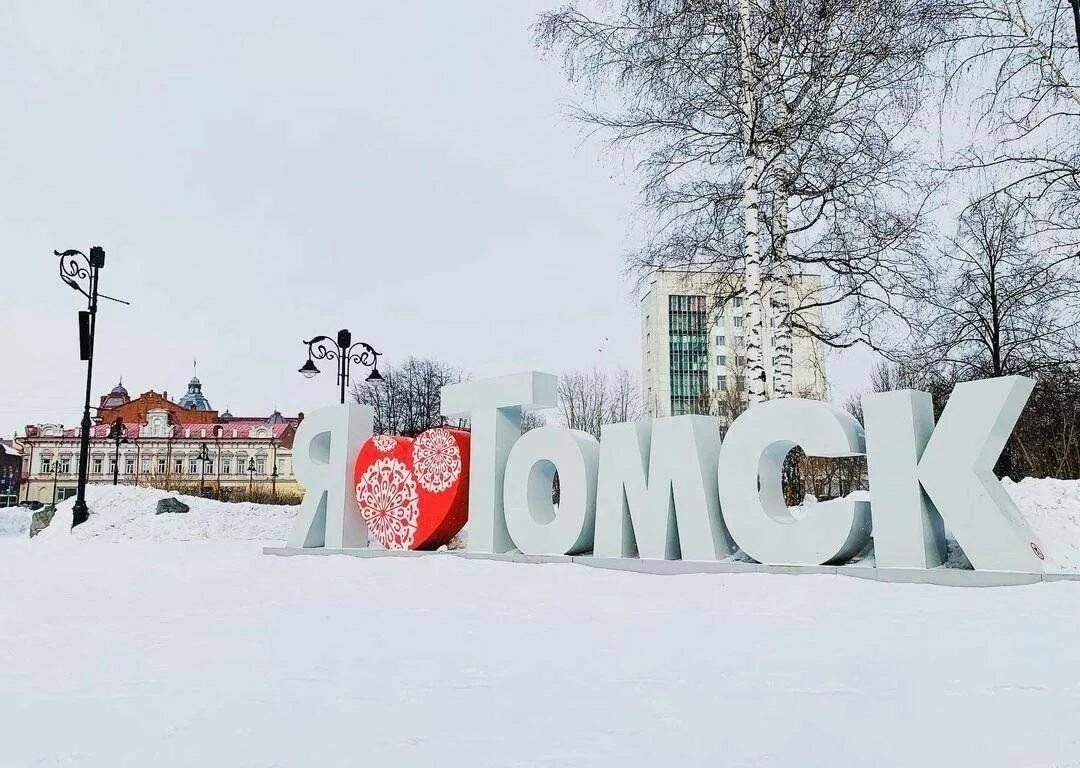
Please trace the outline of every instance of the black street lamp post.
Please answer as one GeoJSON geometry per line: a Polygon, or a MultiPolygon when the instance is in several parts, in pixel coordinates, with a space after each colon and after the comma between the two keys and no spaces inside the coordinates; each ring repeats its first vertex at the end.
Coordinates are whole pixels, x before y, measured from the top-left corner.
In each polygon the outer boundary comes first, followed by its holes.
{"type": "Polygon", "coordinates": [[[247,468],[249,476],[249,503],[252,499],[253,495],[253,478],[256,468],[255,461],[253,457],[249,459],[247,468]]]}
{"type": "Polygon", "coordinates": [[[118,483],[119,461],[119,453],[120,445],[128,442],[125,433],[125,425],[121,417],[118,416],[111,424],[108,438],[114,442],[113,475],[113,484],[115,487],[118,483]]]}
{"type": "Polygon", "coordinates": [[[351,332],[346,329],[338,330],[336,339],[321,335],[303,343],[308,346],[309,355],[307,361],[298,371],[309,379],[321,372],[314,364],[314,360],[337,360],[337,382],[340,388],[340,403],[345,404],[346,392],[349,381],[351,364],[355,363],[372,369],[366,380],[372,382],[380,382],[384,380],[377,367],[377,361],[380,354],[370,345],[364,342],[357,342],[353,345],[351,332]]]}
{"type": "Polygon", "coordinates": [[[209,453],[207,444],[203,442],[200,447],[200,450],[196,458],[199,461],[201,470],[200,475],[200,497],[205,497],[205,473],[207,464],[211,462],[211,457],[209,453]]]}
{"type": "Polygon", "coordinates": [[[105,250],[97,245],[90,249],[89,256],[76,249],[53,252],[59,259],[59,273],[63,282],[86,297],[88,302],[88,309],[79,313],[80,349],[80,359],[87,362],[87,371],[80,443],[77,490],[77,496],[73,511],[72,528],[88,520],[88,510],[85,498],[91,426],[90,409],[94,345],[96,328],[96,317],[99,297],[127,304],[128,302],[99,294],[99,277],[105,261],[105,250]]]}

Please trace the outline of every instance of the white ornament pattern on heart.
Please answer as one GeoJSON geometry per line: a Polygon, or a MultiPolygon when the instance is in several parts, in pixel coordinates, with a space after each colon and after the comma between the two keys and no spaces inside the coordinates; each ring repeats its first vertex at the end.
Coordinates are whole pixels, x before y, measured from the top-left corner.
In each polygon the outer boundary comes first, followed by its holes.
{"type": "Polygon", "coordinates": [[[434,429],[426,432],[417,437],[413,445],[413,463],[417,480],[423,489],[433,493],[443,491],[451,487],[458,479],[462,470],[461,454],[456,441],[449,431],[442,429],[434,429]]]}
{"type": "Polygon", "coordinates": [[[413,543],[419,516],[419,505],[415,479],[402,461],[389,457],[377,460],[366,469],[356,488],[356,498],[361,515],[367,526],[370,536],[387,549],[409,549],[413,543]]]}
{"type": "Polygon", "coordinates": [[[387,435],[377,435],[372,438],[373,443],[377,449],[383,452],[391,452],[397,447],[397,441],[393,436],[387,435]]]}

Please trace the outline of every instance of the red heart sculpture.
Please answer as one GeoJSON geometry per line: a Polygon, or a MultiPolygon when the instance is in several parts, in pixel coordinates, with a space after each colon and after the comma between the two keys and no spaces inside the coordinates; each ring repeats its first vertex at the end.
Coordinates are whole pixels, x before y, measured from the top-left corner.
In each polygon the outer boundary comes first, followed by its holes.
{"type": "Polygon", "coordinates": [[[449,542],[462,528],[468,519],[469,433],[459,430],[438,428],[426,431],[414,439],[400,436],[378,435],[369,438],[362,446],[355,463],[354,480],[357,504],[371,538],[387,549],[435,549],[449,542]]]}

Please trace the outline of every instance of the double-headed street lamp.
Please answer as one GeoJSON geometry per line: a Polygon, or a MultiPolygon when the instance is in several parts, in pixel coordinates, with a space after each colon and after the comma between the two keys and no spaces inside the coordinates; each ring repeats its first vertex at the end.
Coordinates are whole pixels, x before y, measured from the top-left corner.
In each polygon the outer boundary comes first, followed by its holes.
{"type": "Polygon", "coordinates": [[[340,388],[340,403],[345,404],[346,392],[349,381],[351,363],[373,368],[365,380],[371,382],[380,382],[384,380],[377,367],[377,361],[380,354],[370,345],[364,342],[357,342],[353,345],[351,331],[342,328],[337,334],[336,339],[321,335],[303,343],[308,346],[308,360],[298,371],[307,378],[311,378],[321,372],[314,364],[314,360],[337,360],[337,382],[340,388]]]}
{"type": "Polygon", "coordinates": [[[79,313],[80,359],[87,362],[87,370],[79,456],[77,495],[73,510],[72,528],[88,519],[88,510],[85,498],[89,457],[90,434],[91,430],[90,403],[92,388],[92,372],[97,309],[99,297],[128,305],[126,301],[99,294],[100,270],[104,267],[105,253],[103,248],[96,246],[91,248],[89,256],[78,250],[54,251],[59,260],[59,273],[63,282],[86,297],[88,301],[88,309],[79,313]]]}
{"type": "Polygon", "coordinates": [[[115,446],[114,450],[113,467],[113,486],[118,485],[119,455],[120,445],[129,442],[125,435],[126,427],[121,417],[117,416],[111,425],[108,435],[108,439],[113,441],[115,446]]]}

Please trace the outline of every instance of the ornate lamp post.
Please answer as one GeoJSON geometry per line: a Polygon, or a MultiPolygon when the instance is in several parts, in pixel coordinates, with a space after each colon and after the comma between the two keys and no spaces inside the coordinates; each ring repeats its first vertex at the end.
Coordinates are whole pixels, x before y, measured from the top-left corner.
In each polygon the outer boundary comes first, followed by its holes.
{"type": "Polygon", "coordinates": [[[249,476],[249,503],[252,499],[253,493],[253,477],[256,469],[254,457],[250,457],[247,468],[249,476]]]}
{"type": "Polygon", "coordinates": [[[314,360],[337,360],[337,382],[340,388],[340,403],[345,404],[346,392],[349,381],[351,364],[355,363],[372,369],[366,380],[372,382],[380,382],[384,380],[377,367],[377,361],[380,354],[370,345],[362,341],[353,344],[351,332],[345,328],[337,333],[336,339],[321,335],[303,343],[308,346],[308,360],[298,371],[307,378],[311,378],[321,372],[314,364],[314,360]]]}
{"type": "Polygon", "coordinates": [[[113,484],[115,487],[118,483],[119,459],[119,453],[120,445],[128,442],[125,433],[125,424],[119,416],[112,422],[107,438],[114,442],[113,476],[113,484]]]}
{"type": "Polygon", "coordinates": [[[63,282],[87,298],[89,309],[79,312],[80,359],[87,362],[87,370],[79,456],[77,496],[73,511],[72,527],[88,520],[88,510],[85,498],[91,425],[90,402],[92,387],[92,372],[98,298],[104,298],[124,304],[128,302],[99,294],[100,271],[104,268],[105,250],[99,246],[93,246],[88,256],[78,250],[54,251],[59,260],[59,273],[63,282]]]}
{"type": "Polygon", "coordinates": [[[196,458],[200,464],[200,497],[205,496],[205,472],[207,464],[211,461],[211,457],[209,453],[207,444],[204,441],[200,446],[200,450],[196,458]]]}

